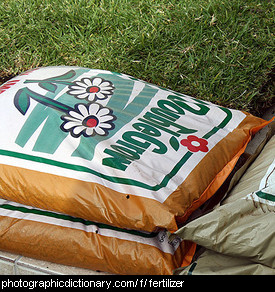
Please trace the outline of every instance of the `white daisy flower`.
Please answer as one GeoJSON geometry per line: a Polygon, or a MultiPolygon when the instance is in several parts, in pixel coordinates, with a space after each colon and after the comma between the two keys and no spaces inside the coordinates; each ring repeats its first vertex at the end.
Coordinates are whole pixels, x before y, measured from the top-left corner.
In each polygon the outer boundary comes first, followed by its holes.
{"type": "Polygon", "coordinates": [[[82,99],[86,99],[90,101],[96,101],[97,99],[102,100],[106,99],[112,95],[115,88],[112,83],[112,82],[102,79],[104,78],[99,77],[95,77],[91,79],[89,78],[82,78],[81,81],[76,81],[71,85],[69,85],[69,90],[67,93],[76,97],[77,98],[82,99]]]}
{"type": "Polygon", "coordinates": [[[113,121],[117,118],[112,114],[112,110],[99,104],[95,103],[89,104],[75,104],[75,110],[68,111],[68,114],[61,117],[64,121],[60,127],[63,131],[68,132],[74,137],[79,137],[82,135],[86,137],[90,137],[96,135],[104,136],[108,135],[109,131],[115,128],[113,121]]]}

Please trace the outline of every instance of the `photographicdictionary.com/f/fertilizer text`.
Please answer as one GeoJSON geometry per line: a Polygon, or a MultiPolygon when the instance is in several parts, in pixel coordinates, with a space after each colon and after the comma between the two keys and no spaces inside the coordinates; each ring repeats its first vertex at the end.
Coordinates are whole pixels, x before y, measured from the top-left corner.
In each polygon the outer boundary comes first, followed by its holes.
{"type": "Polygon", "coordinates": [[[131,277],[130,278],[112,277],[105,276],[94,278],[85,277],[83,278],[67,278],[50,278],[46,277],[39,277],[37,278],[33,277],[29,278],[21,277],[15,277],[7,278],[5,277],[1,279],[1,290],[4,291],[8,289],[21,288],[31,290],[35,290],[39,289],[39,291],[45,290],[53,288],[102,288],[106,289],[121,288],[180,288],[184,287],[184,279],[162,278],[139,277],[135,279],[131,277]]]}

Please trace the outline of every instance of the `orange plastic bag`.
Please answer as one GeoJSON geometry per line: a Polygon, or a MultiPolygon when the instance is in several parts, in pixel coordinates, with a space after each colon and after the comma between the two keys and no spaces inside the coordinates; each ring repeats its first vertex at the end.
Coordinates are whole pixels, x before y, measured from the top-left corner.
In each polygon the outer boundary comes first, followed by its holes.
{"type": "Polygon", "coordinates": [[[266,121],[243,112],[225,108],[153,85],[123,74],[77,67],[46,67],[27,72],[0,86],[0,196],[9,200],[114,226],[151,232],[162,228],[173,232],[188,218],[190,214],[214,194],[231,172],[239,157],[243,152],[253,133],[266,125],[266,121]]]}
{"type": "Polygon", "coordinates": [[[153,274],[162,275],[167,275],[172,274],[174,269],[181,267],[182,264],[188,265],[190,262],[195,251],[196,244],[176,238],[170,241],[165,231],[161,231],[157,233],[152,233],[116,228],[105,224],[97,223],[58,213],[51,212],[12,202],[0,199],[0,232],[1,236],[0,249],[11,252],[52,262],[75,266],[108,272],[112,274],[144,274],[149,275],[153,274]]]}

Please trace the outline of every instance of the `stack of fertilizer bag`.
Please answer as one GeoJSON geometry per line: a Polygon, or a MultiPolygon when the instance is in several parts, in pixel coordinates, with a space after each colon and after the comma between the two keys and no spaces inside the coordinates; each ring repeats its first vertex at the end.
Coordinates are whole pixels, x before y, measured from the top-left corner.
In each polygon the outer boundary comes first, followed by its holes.
{"type": "MultiPolygon", "coordinates": [[[[203,216],[192,221],[201,211],[222,198],[225,185],[229,185],[233,174],[244,164],[246,147],[254,134],[270,123],[244,112],[225,108],[147,83],[127,75],[88,68],[62,66],[40,68],[28,71],[0,86],[0,250],[52,262],[108,272],[112,274],[149,274],[170,275],[192,265],[198,244],[203,244],[197,238],[203,237],[204,229],[215,219],[203,216]],[[185,234],[184,227],[204,217],[199,229],[194,228],[190,233],[185,234]]],[[[263,189],[231,204],[237,204],[235,215],[226,210],[224,216],[230,213],[232,225],[242,214],[237,212],[247,204],[259,204],[259,208],[271,209],[270,205],[263,206],[261,194],[269,191],[263,189]]],[[[213,224],[211,233],[220,234],[226,226],[213,224]]]]}

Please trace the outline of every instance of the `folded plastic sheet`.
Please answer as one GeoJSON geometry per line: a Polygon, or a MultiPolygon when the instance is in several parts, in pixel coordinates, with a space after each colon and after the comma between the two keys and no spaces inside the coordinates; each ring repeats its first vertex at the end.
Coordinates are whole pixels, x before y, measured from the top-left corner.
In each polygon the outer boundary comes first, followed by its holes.
{"type": "Polygon", "coordinates": [[[241,257],[236,257],[230,256],[212,251],[213,250],[206,249],[200,256],[199,258],[190,265],[184,269],[180,268],[174,271],[175,274],[186,275],[242,275],[275,275],[275,269],[269,267],[262,264],[257,263],[245,258],[241,257]]]}

